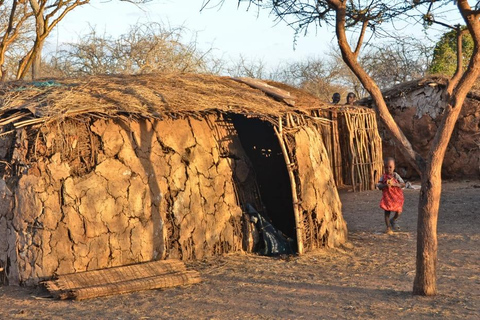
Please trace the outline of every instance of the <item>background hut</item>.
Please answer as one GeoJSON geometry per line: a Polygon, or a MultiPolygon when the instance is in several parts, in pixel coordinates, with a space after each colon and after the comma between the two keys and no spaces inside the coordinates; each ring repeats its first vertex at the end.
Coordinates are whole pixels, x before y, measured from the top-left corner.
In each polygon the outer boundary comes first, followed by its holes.
{"type": "MultiPolygon", "coordinates": [[[[446,79],[439,77],[430,77],[401,84],[383,92],[389,109],[395,120],[420,154],[426,156],[442,117],[442,113],[446,105],[444,99],[446,83],[446,79]]],[[[446,152],[441,175],[445,178],[480,178],[480,94],[478,83],[467,96],[446,152]]],[[[419,177],[415,170],[410,166],[384,128],[380,125],[380,132],[383,139],[383,151],[385,156],[394,156],[397,160],[397,166],[402,176],[409,178],[419,177]]],[[[371,100],[365,99],[363,103],[371,105],[371,100]]]]}
{"type": "Polygon", "coordinates": [[[247,210],[252,208],[269,218],[278,229],[293,240],[295,250],[301,252],[324,246],[334,247],[346,241],[346,226],[341,213],[341,205],[319,127],[323,120],[309,117],[303,108],[312,102],[295,96],[296,107],[292,107],[294,101],[277,97],[273,99],[260,90],[232,79],[201,75],[143,75],[124,77],[112,76],[31,83],[7,83],[0,88],[0,125],[2,129],[0,156],[0,236],[0,265],[3,269],[3,277],[11,284],[30,284],[55,275],[169,258],[192,259],[242,250],[254,250],[251,224],[247,210]]]}

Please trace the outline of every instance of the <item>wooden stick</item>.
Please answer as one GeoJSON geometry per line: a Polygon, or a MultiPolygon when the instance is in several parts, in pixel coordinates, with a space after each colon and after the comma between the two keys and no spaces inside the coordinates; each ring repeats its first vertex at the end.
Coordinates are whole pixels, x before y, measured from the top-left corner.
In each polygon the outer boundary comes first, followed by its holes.
{"type": "Polygon", "coordinates": [[[289,118],[287,113],[285,117],[286,119],[288,129],[289,128],[293,127],[290,121],[290,118],[289,118]]]}
{"type": "Polygon", "coordinates": [[[290,121],[292,128],[296,126],[296,125],[292,116],[289,112],[287,115],[287,116],[290,120],[290,121]]]}
{"type": "Polygon", "coordinates": [[[251,78],[243,77],[237,78],[231,78],[234,80],[248,85],[253,88],[258,89],[278,100],[282,101],[291,106],[294,106],[296,97],[292,96],[289,92],[270,85],[260,80],[251,78]]]}
{"type": "Polygon", "coordinates": [[[285,143],[283,136],[275,126],[274,130],[280,144],[284,158],[287,168],[291,185],[292,198],[293,202],[293,208],[296,227],[297,246],[297,250],[299,255],[303,254],[304,249],[303,240],[304,233],[303,230],[303,220],[300,216],[298,199],[297,190],[293,169],[285,143]]]}

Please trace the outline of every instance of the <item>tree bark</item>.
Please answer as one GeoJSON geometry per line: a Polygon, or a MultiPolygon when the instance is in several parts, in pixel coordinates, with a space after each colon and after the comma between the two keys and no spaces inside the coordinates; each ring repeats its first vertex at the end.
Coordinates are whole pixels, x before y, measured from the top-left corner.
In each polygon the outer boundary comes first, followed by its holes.
{"type": "Polygon", "coordinates": [[[388,130],[397,144],[404,152],[407,156],[406,158],[416,171],[420,173],[425,169],[424,160],[414,149],[402,131],[396,123],[389,111],[380,89],[359,63],[357,59],[360,49],[366,28],[362,28],[356,48],[356,52],[353,52],[348,42],[346,31],[346,3],[339,1],[328,1],[335,8],[336,14],[336,22],[335,26],[338,43],[343,59],[346,64],[359,80],[364,88],[368,91],[375,103],[374,108],[378,117],[388,130]]]}
{"type": "Polygon", "coordinates": [[[23,25],[27,20],[27,19],[33,15],[33,13],[27,11],[27,7],[25,3],[22,3],[18,0],[13,0],[12,2],[7,26],[0,40],[0,75],[1,82],[5,81],[7,72],[4,68],[6,51],[11,44],[14,43],[19,36],[23,25]],[[21,5],[20,12],[16,11],[19,4],[21,5]]]}
{"type": "Polygon", "coordinates": [[[19,65],[17,70],[16,79],[18,80],[22,80],[24,79],[31,64],[31,59],[33,52],[34,48],[30,49],[28,53],[19,61],[19,65]]]}
{"type": "Polygon", "coordinates": [[[32,72],[31,74],[32,80],[38,79],[40,77],[41,65],[41,56],[43,44],[41,48],[40,46],[40,49],[38,49],[33,57],[32,68],[32,72]]]}
{"type": "Polygon", "coordinates": [[[413,294],[430,296],[437,294],[436,279],[436,269],[438,245],[437,240],[437,225],[440,199],[441,195],[441,170],[445,153],[459,115],[463,106],[464,100],[480,74],[480,52],[479,48],[480,36],[480,22],[477,14],[472,12],[467,0],[459,0],[457,5],[468,27],[475,44],[472,56],[467,70],[462,74],[462,70],[461,30],[457,30],[457,42],[458,46],[457,55],[457,71],[447,87],[447,96],[449,103],[445,109],[442,121],[433,140],[427,160],[427,167],[422,177],[422,186],[420,194],[417,228],[417,239],[416,272],[413,288],[413,294]]]}
{"type": "MultiPolygon", "coordinates": [[[[413,294],[431,296],[437,293],[436,277],[438,244],[437,239],[437,227],[439,204],[441,193],[441,178],[440,174],[433,174],[436,170],[430,170],[422,175],[418,208],[417,233],[416,273],[414,283],[413,294]]],[[[430,169],[441,168],[441,163],[432,163],[430,169]]]]}

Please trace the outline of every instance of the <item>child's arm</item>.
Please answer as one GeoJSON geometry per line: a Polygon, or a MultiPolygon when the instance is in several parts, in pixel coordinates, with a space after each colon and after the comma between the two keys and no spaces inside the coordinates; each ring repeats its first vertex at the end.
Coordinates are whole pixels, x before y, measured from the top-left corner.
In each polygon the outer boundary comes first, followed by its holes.
{"type": "Polygon", "coordinates": [[[395,186],[400,188],[404,188],[406,185],[404,181],[398,174],[399,173],[395,173],[395,179],[399,182],[397,183],[392,184],[392,186],[395,186]]]}
{"type": "Polygon", "coordinates": [[[382,190],[388,187],[388,186],[385,181],[384,182],[383,176],[382,176],[379,181],[377,185],[376,185],[379,190],[382,190]]]}
{"type": "Polygon", "coordinates": [[[405,183],[401,182],[397,183],[395,183],[391,185],[397,187],[401,188],[403,188],[407,185],[405,183]]]}
{"type": "Polygon", "coordinates": [[[377,188],[380,190],[382,190],[388,187],[388,185],[381,182],[380,181],[377,185],[377,188]]]}

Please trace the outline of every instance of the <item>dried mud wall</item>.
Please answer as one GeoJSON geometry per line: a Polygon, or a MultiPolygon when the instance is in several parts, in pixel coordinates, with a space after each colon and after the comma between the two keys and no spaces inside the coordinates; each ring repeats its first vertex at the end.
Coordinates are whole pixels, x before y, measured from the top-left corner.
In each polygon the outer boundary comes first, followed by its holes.
{"type": "MultiPolygon", "coordinates": [[[[445,103],[442,99],[443,88],[439,86],[424,86],[400,97],[387,100],[387,104],[394,118],[412,144],[421,155],[426,156],[435,134],[440,124],[445,103]]],[[[478,99],[467,98],[461,112],[446,152],[441,175],[445,178],[480,178],[480,103],[478,99]]],[[[418,177],[418,175],[410,165],[384,128],[379,124],[380,132],[383,139],[383,153],[385,157],[394,156],[397,160],[397,170],[400,174],[408,179],[418,177]]]]}
{"type": "MultiPolygon", "coordinates": [[[[232,175],[237,165],[246,171],[245,156],[239,142],[219,127],[214,132],[230,138],[229,150],[220,150],[211,126],[218,118],[214,114],[204,119],[190,118],[160,121],[82,120],[52,124],[35,131],[18,130],[15,141],[3,141],[6,150],[14,149],[11,159],[7,159],[12,165],[4,169],[5,180],[0,180],[0,264],[6,268],[6,276],[10,284],[32,284],[56,274],[64,274],[166,258],[190,259],[213,255],[242,249],[241,229],[242,211],[237,202],[232,175]]],[[[10,156],[3,154],[4,159],[10,156]]]]}
{"type": "Polygon", "coordinates": [[[342,214],[342,207],[331,168],[330,160],[328,154],[321,137],[321,134],[315,126],[305,126],[300,128],[294,133],[289,135],[289,139],[288,148],[292,157],[296,160],[297,167],[295,171],[296,184],[298,189],[299,210],[303,220],[304,236],[303,243],[306,251],[325,246],[334,247],[342,244],[347,241],[347,226],[342,214]]]}

